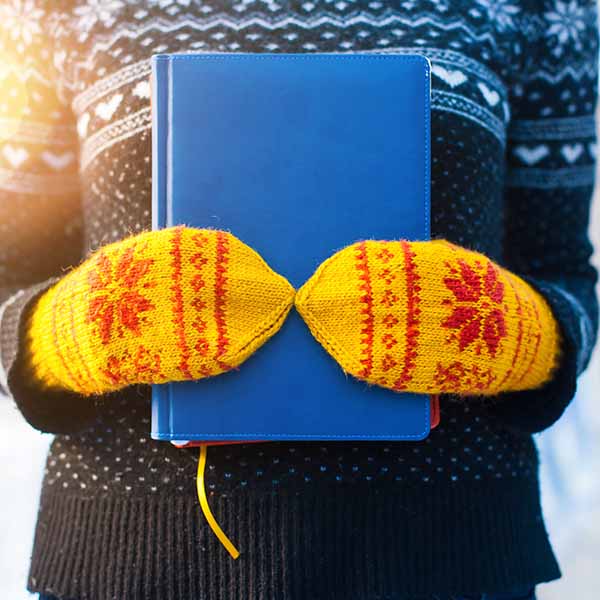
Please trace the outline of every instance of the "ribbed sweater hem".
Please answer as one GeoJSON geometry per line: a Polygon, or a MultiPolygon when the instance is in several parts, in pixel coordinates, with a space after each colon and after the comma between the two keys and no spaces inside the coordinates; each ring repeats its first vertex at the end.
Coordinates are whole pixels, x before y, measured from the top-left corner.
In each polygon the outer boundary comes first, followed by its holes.
{"type": "Polygon", "coordinates": [[[496,592],[559,578],[560,572],[550,546],[540,511],[537,480],[505,481],[416,487],[351,485],[297,492],[282,490],[278,493],[250,491],[211,497],[209,501],[217,520],[243,553],[237,561],[233,561],[208,528],[195,497],[78,497],[48,488],[43,492],[28,585],[29,590],[75,600],[392,600],[436,593],[496,592]]]}

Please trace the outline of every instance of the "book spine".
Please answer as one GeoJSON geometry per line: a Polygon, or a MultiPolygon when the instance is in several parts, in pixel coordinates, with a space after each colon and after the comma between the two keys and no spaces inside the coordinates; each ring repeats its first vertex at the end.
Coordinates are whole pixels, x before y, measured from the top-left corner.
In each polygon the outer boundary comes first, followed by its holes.
{"type": "Polygon", "coordinates": [[[425,240],[431,240],[431,143],[431,100],[432,96],[431,83],[431,64],[430,59],[423,55],[422,59],[424,63],[425,81],[425,122],[424,126],[425,130],[425,160],[424,164],[425,168],[424,186],[425,222],[425,240]]]}
{"type": "MultiPolygon", "coordinates": [[[[170,139],[170,89],[171,61],[168,56],[158,55],[152,58],[152,81],[151,85],[152,99],[152,226],[154,230],[163,228],[167,226],[167,206],[170,196],[168,192],[170,167],[168,146],[170,139]]],[[[162,439],[171,432],[171,387],[169,383],[162,385],[154,385],[152,389],[152,411],[151,436],[155,439],[162,439]]]]}
{"type": "Polygon", "coordinates": [[[168,144],[170,136],[169,102],[171,62],[168,56],[158,55],[152,58],[152,169],[152,229],[159,229],[167,226],[168,176],[169,165],[168,160],[168,144]]]}

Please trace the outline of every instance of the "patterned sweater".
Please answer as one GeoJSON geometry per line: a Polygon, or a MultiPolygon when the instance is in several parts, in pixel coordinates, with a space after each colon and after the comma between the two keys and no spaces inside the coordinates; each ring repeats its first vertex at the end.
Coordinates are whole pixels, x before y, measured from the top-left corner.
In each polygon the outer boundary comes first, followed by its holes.
{"type": "Polygon", "coordinates": [[[559,577],[540,511],[536,449],[531,435],[555,423],[574,395],[577,375],[586,367],[597,331],[596,274],[589,261],[592,249],[586,234],[595,163],[595,120],[598,39],[594,0],[432,0],[392,2],[369,0],[0,0],[0,380],[32,427],[56,433],[47,462],[28,588],[74,599],[353,600],[447,597],[455,593],[500,591],[559,577]],[[234,563],[202,519],[195,492],[197,453],[149,439],[149,388],[139,386],[91,400],[71,393],[41,392],[23,360],[23,327],[33,300],[65,271],[100,246],[150,227],[151,155],[149,57],[154,53],[176,51],[275,52],[421,52],[432,61],[432,234],[482,253],[526,279],[544,295],[559,323],[563,342],[562,360],[551,381],[541,389],[489,398],[442,396],[442,424],[422,443],[269,443],[211,448],[205,479],[212,509],[220,524],[245,551],[234,563]]]}

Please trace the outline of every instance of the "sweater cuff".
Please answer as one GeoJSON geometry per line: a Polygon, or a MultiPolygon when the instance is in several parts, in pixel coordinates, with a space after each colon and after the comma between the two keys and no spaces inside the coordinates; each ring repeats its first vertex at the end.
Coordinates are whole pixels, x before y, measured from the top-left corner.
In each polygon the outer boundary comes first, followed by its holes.
{"type": "Polygon", "coordinates": [[[575,395],[578,375],[587,367],[594,343],[595,333],[589,317],[581,307],[577,299],[557,285],[544,281],[521,276],[526,281],[542,295],[548,303],[559,326],[561,342],[559,362],[550,380],[541,387],[531,390],[504,393],[497,396],[496,401],[488,407],[490,414],[500,419],[510,428],[526,434],[538,433],[550,427],[560,418],[575,395]]]}
{"type": "Polygon", "coordinates": [[[0,306],[0,390],[5,392],[15,403],[17,407],[31,426],[41,431],[51,433],[74,433],[92,426],[97,419],[97,409],[93,400],[71,392],[50,390],[42,388],[28,367],[25,358],[26,350],[23,343],[28,312],[39,296],[55,283],[57,279],[53,278],[18,292],[0,306]]]}

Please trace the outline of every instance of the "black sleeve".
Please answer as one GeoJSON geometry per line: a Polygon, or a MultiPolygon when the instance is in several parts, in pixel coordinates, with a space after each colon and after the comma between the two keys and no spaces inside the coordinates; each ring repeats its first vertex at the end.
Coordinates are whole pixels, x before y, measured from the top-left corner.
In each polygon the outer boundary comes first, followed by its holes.
{"type": "Polygon", "coordinates": [[[59,433],[79,430],[94,422],[96,409],[93,401],[70,393],[51,392],[41,389],[27,370],[26,351],[22,343],[28,311],[37,297],[69,267],[81,261],[81,219],[77,155],[78,138],[72,114],[63,100],[52,65],[51,39],[35,28],[36,35],[17,45],[8,27],[0,27],[0,88],[2,95],[0,106],[0,250],[0,391],[11,397],[30,424],[40,430],[59,433]]]}
{"type": "Polygon", "coordinates": [[[500,395],[489,411],[513,428],[530,433],[542,431],[558,420],[575,394],[577,376],[587,367],[596,338],[598,325],[598,306],[595,288],[597,273],[591,263],[593,249],[588,236],[589,217],[595,177],[596,137],[595,111],[597,100],[598,54],[597,8],[593,0],[580,0],[564,4],[545,0],[538,3],[540,12],[533,16],[538,24],[537,33],[530,33],[531,48],[524,48],[525,61],[522,76],[511,91],[511,123],[509,128],[506,161],[504,266],[526,280],[544,296],[558,321],[562,338],[560,361],[552,379],[541,389],[500,395]]]}

